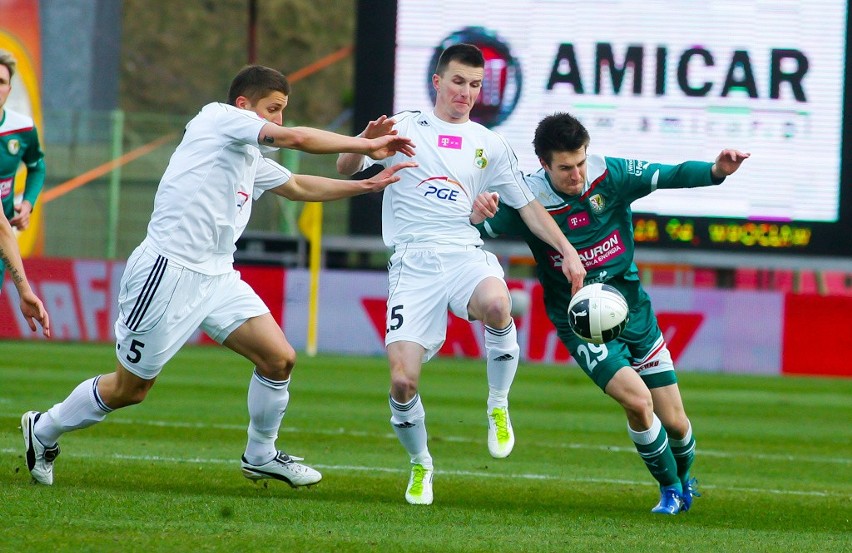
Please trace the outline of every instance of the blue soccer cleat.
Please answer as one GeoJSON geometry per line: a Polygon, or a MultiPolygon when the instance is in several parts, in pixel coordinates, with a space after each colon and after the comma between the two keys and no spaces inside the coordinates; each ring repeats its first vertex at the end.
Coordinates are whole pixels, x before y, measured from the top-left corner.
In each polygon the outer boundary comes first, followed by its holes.
{"type": "Polygon", "coordinates": [[[661,488],[661,494],[659,503],[655,507],[651,509],[651,513],[671,515],[677,515],[683,507],[684,503],[679,487],[680,486],[674,485],[661,488]]]}
{"type": "Polygon", "coordinates": [[[702,496],[697,489],[698,483],[696,478],[691,478],[682,482],[682,487],[683,491],[682,498],[683,502],[682,511],[688,511],[692,504],[693,498],[702,496]]]}

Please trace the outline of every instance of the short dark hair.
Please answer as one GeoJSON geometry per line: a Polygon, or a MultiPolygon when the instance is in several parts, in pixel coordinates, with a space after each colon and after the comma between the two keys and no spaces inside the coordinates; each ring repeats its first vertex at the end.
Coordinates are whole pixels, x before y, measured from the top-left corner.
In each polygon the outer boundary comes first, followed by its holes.
{"type": "Polygon", "coordinates": [[[484,57],[482,51],[475,45],[464,43],[459,43],[448,47],[441,53],[435,70],[435,74],[442,75],[452,61],[458,61],[464,65],[478,68],[484,67],[485,63],[484,57]]]}
{"type": "Polygon", "coordinates": [[[254,103],[273,92],[278,91],[289,97],[290,91],[290,85],[288,80],[281,72],[269,67],[258,65],[250,65],[243,68],[233,79],[228,94],[228,104],[235,105],[238,96],[244,96],[254,103]]]}
{"type": "Polygon", "coordinates": [[[590,137],[587,130],[578,119],[567,113],[558,112],[541,119],[535,131],[533,144],[536,155],[549,165],[552,161],[554,152],[561,152],[574,151],[588,146],[590,142],[590,137]]]}

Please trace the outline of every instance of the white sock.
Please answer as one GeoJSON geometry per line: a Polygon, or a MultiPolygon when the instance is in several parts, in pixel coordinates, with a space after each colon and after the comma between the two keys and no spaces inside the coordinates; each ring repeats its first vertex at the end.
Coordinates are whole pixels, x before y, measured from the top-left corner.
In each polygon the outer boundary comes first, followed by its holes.
{"type": "Polygon", "coordinates": [[[37,439],[44,445],[49,447],[56,443],[59,437],[67,432],[88,427],[100,422],[112,411],[102,400],[97,391],[97,384],[101,376],[97,376],[79,384],[64,401],[55,405],[46,412],[40,416],[34,427],[34,433],[37,439]]]}
{"type": "Polygon", "coordinates": [[[502,329],[496,329],[485,325],[485,344],[487,360],[487,376],[489,387],[489,394],[487,404],[489,413],[494,407],[508,407],[508,394],[518,367],[520,349],[518,344],[516,327],[512,319],[509,325],[502,329]]]}
{"type": "Polygon", "coordinates": [[[427,433],[425,423],[425,410],[418,393],[409,402],[401,404],[389,396],[389,404],[392,415],[390,421],[400,442],[409,454],[412,463],[417,463],[432,469],[432,459],[427,446],[427,433]]]}
{"type": "Polygon", "coordinates": [[[260,465],[268,462],[278,454],[275,443],[278,436],[278,431],[289,401],[288,387],[291,379],[283,381],[274,381],[262,376],[255,370],[250,381],[248,392],[248,407],[250,419],[245,457],[248,462],[255,465],[260,465]]]}

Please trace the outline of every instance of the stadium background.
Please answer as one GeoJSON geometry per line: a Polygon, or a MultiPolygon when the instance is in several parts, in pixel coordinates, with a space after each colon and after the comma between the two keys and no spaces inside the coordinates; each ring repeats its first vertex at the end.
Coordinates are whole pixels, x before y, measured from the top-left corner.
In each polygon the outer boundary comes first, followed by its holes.
{"type": "MultiPolygon", "coordinates": [[[[206,102],[222,99],[233,72],[249,59],[280,68],[295,81],[286,123],[312,125],[348,133],[358,131],[370,117],[393,110],[394,36],[389,30],[398,14],[396,2],[238,0],[149,3],[136,0],[70,0],[66,2],[6,1],[0,4],[0,38],[18,45],[32,55],[32,70],[41,86],[26,100],[19,97],[26,88],[17,81],[15,93],[39,118],[49,169],[39,225],[31,237],[21,236],[30,277],[52,313],[56,340],[110,341],[116,288],[124,259],[144,235],[156,184],[185,122],[206,102]]],[[[849,249],[851,199],[848,167],[840,178],[840,220],[823,233],[821,250],[725,252],[719,249],[638,247],[638,259],[674,354],[683,370],[852,376],[848,363],[852,348],[845,336],[852,323],[852,253],[849,249]],[[814,343],[818,343],[822,358],[814,363],[814,343]]],[[[318,332],[319,352],[373,354],[382,352],[384,263],[388,259],[375,233],[377,196],[324,205],[318,332]]],[[[259,201],[238,256],[246,275],[263,294],[296,347],[304,350],[308,337],[310,275],[307,268],[310,247],[297,225],[301,206],[268,197],[259,201]]],[[[536,299],[531,312],[519,321],[524,357],[532,361],[562,361],[567,359],[544,317],[523,245],[490,243],[510,270],[511,286],[527,288],[536,299]]],[[[454,319],[443,355],[481,356],[480,331],[454,319]]],[[[18,319],[14,290],[7,282],[0,300],[0,337],[35,339],[18,319]]],[[[281,161],[298,171],[334,176],[334,157],[290,155],[281,161]]],[[[420,43],[421,50],[433,49],[441,37],[420,43]]],[[[839,75],[845,104],[850,105],[845,80],[839,75]]],[[[844,160],[849,146],[833,144],[844,160]]],[[[468,25],[482,24],[473,9],[468,25]]],[[[809,185],[799,174],[794,184],[809,185]]]]}

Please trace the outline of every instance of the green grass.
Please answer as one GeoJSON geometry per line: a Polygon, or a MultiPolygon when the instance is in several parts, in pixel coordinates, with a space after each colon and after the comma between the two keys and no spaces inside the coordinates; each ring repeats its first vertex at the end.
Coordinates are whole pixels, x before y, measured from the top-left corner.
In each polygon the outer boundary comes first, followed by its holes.
{"type": "Polygon", "coordinates": [[[241,477],[238,460],[245,444],[245,396],[251,367],[235,354],[218,347],[186,348],[168,365],[144,404],[113,413],[103,424],[62,437],[54,487],[31,485],[22,453],[19,417],[27,409],[45,410],[65,397],[79,382],[114,366],[111,345],[0,342],[0,551],[291,551],[394,551],[433,552],[634,551],[783,552],[852,551],[852,380],[681,374],[682,391],[699,444],[695,471],[703,493],[690,512],[672,518],[649,514],[658,492],[626,435],[624,415],[577,369],[523,364],[512,391],[512,416],[518,442],[511,458],[492,460],[485,445],[485,380],[483,363],[438,358],[425,366],[421,386],[436,467],[434,506],[422,508],[404,503],[408,461],[389,424],[385,359],[324,356],[312,359],[302,356],[295,372],[279,445],[322,471],[325,479],[314,488],[293,490],[283,484],[255,485],[241,477]]]}

